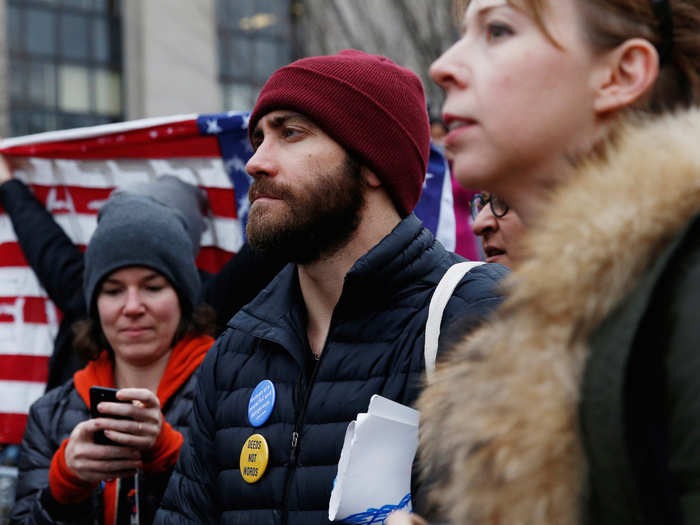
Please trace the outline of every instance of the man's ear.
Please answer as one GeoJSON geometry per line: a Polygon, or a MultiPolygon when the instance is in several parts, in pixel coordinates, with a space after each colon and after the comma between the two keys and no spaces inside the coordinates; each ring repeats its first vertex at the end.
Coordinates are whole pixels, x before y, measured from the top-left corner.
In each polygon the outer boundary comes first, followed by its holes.
{"type": "Polygon", "coordinates": [[[376,188],[382,186],[381,180],[377,177],[375,173],[365,166],[361,166],[361,174],[365,180],[369,187],[376,188]]]}
{"type": "Polygon", "coordinates": [[[601,57],[601,66],[596,73],[594,78],[595,88],[597,92],[594,102],[594,110],[599,114],[609,113],[632,105],[649,92],[658,76],[659,70],[659,56],[654,46],[647,40],[640,38],[632,38],[624,42],[601,57]]]}

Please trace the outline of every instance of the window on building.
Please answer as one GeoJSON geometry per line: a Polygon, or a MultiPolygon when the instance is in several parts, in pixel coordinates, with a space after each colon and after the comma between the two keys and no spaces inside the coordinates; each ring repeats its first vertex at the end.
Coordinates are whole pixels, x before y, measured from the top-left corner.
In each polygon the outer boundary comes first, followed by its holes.
{"type": "Polygon", "coordinates": [[[271,73],[292,60],[291,42],[292,34],[292,0],[216,0],[216,10],[218,41],[218,51],[220,78],[223,93],[224,109],[229,110],[244,111],[252,108],[260,89],[271,73]]]}
{"type": "Polygon", "coordinates": [[[119,0],[7,0],[7,32],[9,39],[10,131],[13,136],[50,130],[93,125],[123,120],[123,105],[121,66],[121,25],[119,0]]]}

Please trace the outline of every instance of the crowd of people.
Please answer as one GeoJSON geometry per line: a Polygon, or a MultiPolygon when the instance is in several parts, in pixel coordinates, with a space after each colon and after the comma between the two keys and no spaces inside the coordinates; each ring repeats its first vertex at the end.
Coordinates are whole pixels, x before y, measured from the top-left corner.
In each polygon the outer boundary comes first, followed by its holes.
{"type": "Polygon", "coordinates": [[[437,371],[426,378],[426,322],[433,294],[446,271],[465,259],[445,249],[413,214],[425,180],[431,128],[422,85],[416,74],[384,57],[353,50],[298,60],[275,71],[263,86],[249,120],[250,209],[245,247],[215,276],[203,275],[195,266],[207,201],[197,189],[167,175],[147,184],[115,190],[99,213],[97,227],[83,256],[24,185],[0,165],[0,203],[11,218],[24,253],[53,300],[67,313],[55,347],[49,391],[32,406],[20,451],[17,493],[10,523],[169,523],[302,524],[329,523],[329,502],[347,427],[377,394],[420,410],[420,445],[411,482],[414,514],[397,511],[386,520],[392,524],[534,524],[691,523],[700,518],[700,381],[698,283],[700,269],[700,159],[695,148],[700,132],[700,1],[696,0],[465,0],[461,10],[462,37],[431,65],[431,78],[445,90],[443,144],[459,184],[481,190],[471,201],[473,232],[481,238],[486,263],[470,269],[457,284],[443,313],[437,371]],[[99,402],[92,387],[115,388],[114,398],[99,402]]]}

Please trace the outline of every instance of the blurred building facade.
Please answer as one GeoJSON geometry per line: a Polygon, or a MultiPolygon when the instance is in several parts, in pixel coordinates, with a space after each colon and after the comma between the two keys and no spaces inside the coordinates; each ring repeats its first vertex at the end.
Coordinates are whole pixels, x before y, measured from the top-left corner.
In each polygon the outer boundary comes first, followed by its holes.
{"type": "Polygon", "coordinates": [[[154,116],[250,109],[262,84],[273,70],[299,57],[336,52],[348,47],[385,55],[421,75],[435,114],[440,106],[441,92],[427,77],[428,64],[457,37],[450,0],[0,0],[0,27],[7,28],[0,40],[0,136],[10,136],[154,116]]]}

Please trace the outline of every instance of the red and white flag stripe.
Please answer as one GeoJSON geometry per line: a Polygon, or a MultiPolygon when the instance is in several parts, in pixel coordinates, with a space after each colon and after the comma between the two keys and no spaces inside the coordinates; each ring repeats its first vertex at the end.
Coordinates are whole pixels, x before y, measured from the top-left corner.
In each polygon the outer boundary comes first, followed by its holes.
{"type": "MultiPolygon", "coordinates": [[[[242,226],[237,216],[234,189],[223,162],[216,137],[201,134],[196,115],[136,121],[8,139],[0,142],[0,152],[13,159],[15,177],[27,183],[75,244],[84,249],[96,226],[96,215],[113,188],[120,185],[149,180],[161,174],[174,175],[205,190],[209,198],[211,212],[197,262],[200,268],[215,272],[244,244],[242,226]]],[[[20,441],[30,405],[43,394],[48,371],[48,363],[61,314],[48,298],[26,261],[18,244],[9,217],[2,212],[0,216],[0,443],[16,443],[20,441]]]]}

